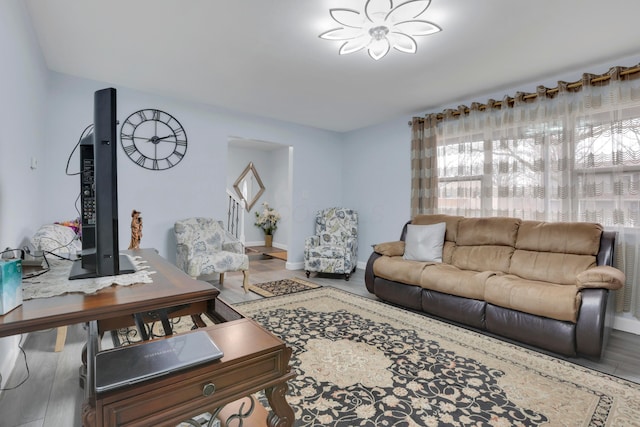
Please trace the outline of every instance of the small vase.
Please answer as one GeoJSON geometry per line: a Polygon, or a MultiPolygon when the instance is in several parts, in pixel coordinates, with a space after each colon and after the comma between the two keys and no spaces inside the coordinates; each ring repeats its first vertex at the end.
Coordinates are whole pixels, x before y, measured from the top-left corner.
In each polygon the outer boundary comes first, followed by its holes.
{"type": "Polygon", "coordinates": [[[265,247],[272,247],[273,239],[273,235],[265,235],[265,247]]]}

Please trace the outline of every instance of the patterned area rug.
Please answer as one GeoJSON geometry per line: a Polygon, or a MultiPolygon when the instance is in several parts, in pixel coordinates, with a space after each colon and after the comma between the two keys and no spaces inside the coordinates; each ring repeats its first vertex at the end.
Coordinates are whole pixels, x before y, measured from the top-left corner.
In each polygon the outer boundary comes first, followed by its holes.
{"type": "Polygon", "coordinates": [[[284,295],[321,287],[320,285],[297,278],[290,279],[286,279],[274,281],[251,285],[249,286],[249,290],[264,297],[270,297],[284,295]]]}
{"type": "Polygon", "coordinates": [[[288,399],[296,414],[296,426],[593,426],[640,426],[640,385],[610,376],[413,313],[336,289],[326,288],[238,304],[234,307],[286,341],[293,350],[292,367],[299,375],[290,382],[288,399]]]}

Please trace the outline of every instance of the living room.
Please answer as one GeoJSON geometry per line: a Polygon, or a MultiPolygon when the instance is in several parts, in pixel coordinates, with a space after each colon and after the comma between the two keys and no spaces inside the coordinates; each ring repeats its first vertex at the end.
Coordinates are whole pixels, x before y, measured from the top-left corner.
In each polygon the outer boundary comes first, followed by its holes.
{"type": "MultiPolygon", "coordinates": [[[[133,208],[144,213],[143,246],[156,248],[163,257],[175,262],[175,240],[172,229],[175,220],[196,215],[223,219],[227,217],[226,191],[231,174],[228,163],[230,138],[265,141],[293,148],[289,199],[275,206],[284,214],[274,241],[289,252],[288,268],[301,269],[304,238],[312,233],[315,212],[328,206],[345,205],[360,212],[359,265],[362,269],[374,243],[397,240],[400,228],[410,218],[410,128],[407,124],[411,117],[492,98],[499,99],[519,91],[534,92],[537,85],[555,86],[558,80],[576,81],[584,72],[603,73],[613,66],[632,66],[640,63],[637,51],[638,29],[631,19],[638,14],[620,11],[638,7],[619,2],[619,19],[609,32],[593,30],[616,20],[599,16],[599,4],[586,18],[594,39],[609,37],[606,42],[595,42],[593,51],[582,59],[567,54],[568,62],[559,64],[557,51],[547,63],[542,53],[530,65],[534,77],[516,74],[503,84],[477,82],[487,77],[467,70],[467,59],[452,61],[450,72],[476,81],[476,88],[434,106],[426,95],[422,103],[393,110],[383,119],[349,128],[341,122],[325,128],[303,117],[317,115],[314,110],[300,112],[300,120],[273,118],[269,100],[281,97],[295,105],[297,99],[312,98],[317,91],[284,94],[274,89],[270,98],[262,99],[253,108],[265,114],[242,112],[237,105],[217,105],[183,98],[177,88],[160,94],[150,86],[135,88],[115,81],[107,72],[87,79],[79,67],[76,74],[57,71],[42,45],[46,43],[33,22],[45,19],[42,1],[7,0],[0,3],[0,43],[4,66],[0,68],[0,110],[3,132],[0,162],[0,242],[4,247],[20,247],[42,224],[76,218],[77,178],[65,175],[65,166],[82,131],[92,120],[92,95],[98,88],[115,87],[118,91],[118,115],[122,122],[129,114],[144,108],[158,108],[175,116],[185,128],[190,144],[183,160],[167,171],[149,171],[128,160],[122,150],[118,153],[119,204],[121,221],[120,240],[126,243],[130,237],[126,219],[133,208]]],[[[389,72],[393,60],[410,61],[413,56],[395,52],[377,62],[365,55],[354,70],[342,71],[341,61],[351,59],[337,55],[338,45],[318,39],[319,27],[304,42],[322,45],[335,62],[325,70],[337,80],[344,79],[359,87],[360,75],[382,67],[389,72]]],[[[0,339],[0,372],[6,377],[17,358],[17,337],[0,339]]],[[[140,55],[128,67],[151,76],[160,72],[156,69],[145,69],[144,45],[139,47],[140,55]]],[[[500,68],[510,68],[510,60],[490,54],[474,63],[495,63],[500,68]]],[[[621,328],[640,334],[640,327],[635,319],[621,318],[621,328]]],[[[199,71],[185,66],[184,75],[170,77],[180,83],[199,71]]],[[[351,110],[343,96],[328,108],[351,110]]],[[[68,28],[74,27],[73,2],[63,2],[69,10],[68,28]]],[[[118,31],[122,22],[106,22],[104,32],[118,31]]],[[[538,47],[539,52],[562,50],[549,43],[538,47]]],[[[443,72],[416,78],[416,86],[423,79],[440,79],[443,72]]],[[[284,62],[287,54],[269,44],[284,62]]],[[[401,97],[388,100],[391,107],[402,103],[401,97]]],[[[104,63],[104,70],[125,65],[104,63]]],[[[104,45],[86,45],[86,49],[104,49],[104,45]]],[[[121,47],[107,45],[108,35],[102,40],[110,50],[121,47]]],[[[517,34],[521,37],[536,38],[540,35],[517,34]]],[[[296,79],[295,72],[280,79],[296,79]]],[[[253,78],[260,81],[259,65],[253,78]]],[[[82,57],[67,61],[82,64],[82,57]]],[[[428,52],[428,42],[418,52],[428,52]]],[[[322,17],[330,19],[327,6],[322,17]]],[[[357,101],[371,103],[365,96],[357,101]]],[[[544,27],[545,21],[540,17],[539,27],[544,27]]],[[[513,19],[505,27],[516,26],[513,19]]],[[[55,64],[67,60],[62,55],[55,64]]],[[[72,162],[69,172],[77,170],[72,162]]],[[[444,27],[443,34],[454,30],[444,27]]],[[[248,67],[250,59],[240,65],[248,67]]],[[[452,52],[461,57],[465,52],[452,52]]]]}

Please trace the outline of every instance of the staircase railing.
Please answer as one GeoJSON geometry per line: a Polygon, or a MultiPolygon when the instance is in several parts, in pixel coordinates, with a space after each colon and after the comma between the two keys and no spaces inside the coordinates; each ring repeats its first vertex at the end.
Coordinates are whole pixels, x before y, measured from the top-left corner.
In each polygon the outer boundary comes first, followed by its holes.
{"type": "Polygon", "coordinates": [[[234,236],[244,244],[245,240],[244,220],[245,218],[245,201],[241,199],[227,188],[228,201],[227,228],[227,232],[234,236]]]}

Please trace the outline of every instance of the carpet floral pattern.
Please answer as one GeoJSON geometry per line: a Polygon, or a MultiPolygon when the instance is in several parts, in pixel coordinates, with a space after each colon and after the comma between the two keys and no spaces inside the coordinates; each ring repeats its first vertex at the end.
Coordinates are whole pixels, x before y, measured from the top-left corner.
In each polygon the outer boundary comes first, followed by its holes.
{"type": "Polygon", "coordinates": [[[504,426],[573,425],[577,426],[640,425],[640,386],[621,380],[413,313],[331,288],[322,288],[302,293],[237,304],[236,308],[282,338],[293,350],[292,367],[299,375],[290,382],[288,401],[296,411],[296,426],[504,426]]]}
{"type": "Polygon", "coordinates": [[[312,282],[296,278],[292,278],[290,279],[285,279],[250,285],[249,290],[264,297],[270,297],[288,294],[317,288],[321,286],[312,282]]]}

